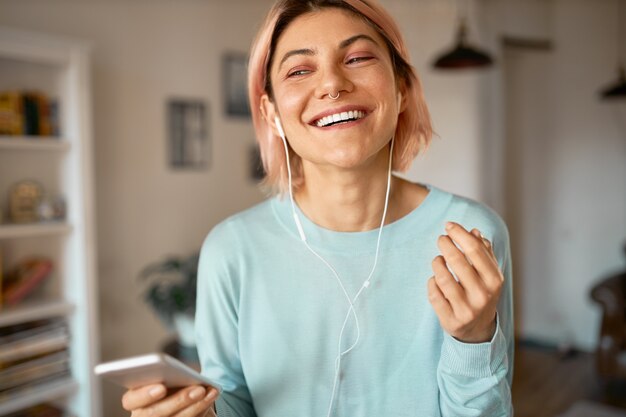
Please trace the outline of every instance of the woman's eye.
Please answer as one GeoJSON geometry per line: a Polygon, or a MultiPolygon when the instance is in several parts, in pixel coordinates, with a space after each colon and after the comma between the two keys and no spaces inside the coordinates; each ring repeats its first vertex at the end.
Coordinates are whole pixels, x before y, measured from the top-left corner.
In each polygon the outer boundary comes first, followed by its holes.
{"type": "Polygon", "coordinates": [[[357,57],[351,58],[346,62],[349,64],[363,62],[372,59],[372,57],[370,56],[361,56],[357,57]]]}
{"type": "Polygon", "coordinates": [[[309,71],[310,70],[298,69],[300,70],[295,70],[288,73],[287,76],[287,77],[291,77],[304,75],[308,73],[309,71]]]}

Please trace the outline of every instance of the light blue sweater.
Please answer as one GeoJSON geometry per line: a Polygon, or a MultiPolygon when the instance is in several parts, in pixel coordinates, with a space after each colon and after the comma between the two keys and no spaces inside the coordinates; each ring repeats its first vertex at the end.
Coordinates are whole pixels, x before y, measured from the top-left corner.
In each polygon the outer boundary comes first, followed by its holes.
{"type": "MultiPolygon", "coordinates": [[[[340,375],[332,413],[333,417],[433,417],[512,416],[510,388],[512,378],[513,338],[511,264],[508,233],[505,224],[495,212],[476,202],[427,185],[430,191],[420,206],[406,216],[383,228],[378,264],[370,286],[355,303],[361,334],[357,347],[342,358],[340,375]],[[461,343],[444,332],[428,300],[427,281],[432,275],[431,262],[439,253],[435,240],[443,233],[445,221],[456,221],[467,229],[478,228],[492,243],[506,281],[498,307],[498,327],[491,342],[479,344],[461,343]]],[[[227,219],[212,230],[203,244],[199,266],[196,332],[202,372],[223,385],[224,391],[216,403],[219,416],[262,417],[326,417],[333,385],[339,334],[349,306],[336,280],[328,268],[305,247],[294,224],[289,200],[273,198],[227,219]]],[[[349,294],[356,294],[372,267],[378,230],[363,232],[336,232],[317,226],[299,212],[309,244],[337,270],[349,294]]],[[[342,341],[343,349],[349,347],[357,336],[355,322],[352,318],[347,324],[342,341]]]]}

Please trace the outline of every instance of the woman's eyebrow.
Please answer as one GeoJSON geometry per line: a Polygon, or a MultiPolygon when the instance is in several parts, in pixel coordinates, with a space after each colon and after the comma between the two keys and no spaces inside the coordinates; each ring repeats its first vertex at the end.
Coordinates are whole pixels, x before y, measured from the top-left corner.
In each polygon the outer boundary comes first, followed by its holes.
{"type": "MultiPolygon", "coordinates": [[[[357,41],[362,39],[373,43],[378,46],[380,46],[376,40],[369,36],[365,34],[358,34],[342,41],[338,44],[340,49],[344,49],[351,45],[357,41]]],[[[309,48],[303,48],[289,51],[284,54],[281,60],[279,66],[279,70],[285,61],[291,57],[295,55],[299,55],[312,56],[316,54],[316,50],[309,48]]]]}
{"type": "Polygon", "coordinates": [[[359,40],[363,39],[371,42],[378,46],[380,46],[376,40],[369,36],[365,34],[359,34],[354,36],[353,36],[343,41],[339,44],[340,49],[343,49],[349,46],[359,40]]]}
{"type": "Polygon", "coordinates": [[[304,49],[299,49],[290,51],[284,54],[283,58],[281,60],[279,66],[279,70],[283,64],[286,60],[292,56],[297,55],[302,55],[311,56],[315,55],[316,52],[312,49],[306,48],[302,48],[304,49]]]}

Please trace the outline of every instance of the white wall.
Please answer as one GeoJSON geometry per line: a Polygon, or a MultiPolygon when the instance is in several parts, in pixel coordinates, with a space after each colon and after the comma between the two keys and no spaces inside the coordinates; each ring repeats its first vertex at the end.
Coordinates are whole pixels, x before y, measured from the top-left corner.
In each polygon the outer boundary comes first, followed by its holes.
{"type": "Polygon", "coordinates": [[[501,151],[514,149],[501,171],[504,175],[500,183],[500,198],[507,198],[505,215],[512,229],[519,322],[518,333],[523,337],[558,344],[573,344],[584,349],[593,349],[596,343],[600,312],[589,298],[589,289],[600,278],[624,267],[624,257],[622,251],[626,230],[626,103],[607,103],[598,99],[598,92],[616,79],[617,37],[616,0],[557,0],[552,2],[527,0],[523,1],[489,1],[486,7],[495,45],[503,35],[552,40],[554,47],[551,52],[513,50],[505,55],[508,59],[490,84],[492,103],[490,108],[491,138],[497,145],[498,137],[507,138],[501,151]]]}

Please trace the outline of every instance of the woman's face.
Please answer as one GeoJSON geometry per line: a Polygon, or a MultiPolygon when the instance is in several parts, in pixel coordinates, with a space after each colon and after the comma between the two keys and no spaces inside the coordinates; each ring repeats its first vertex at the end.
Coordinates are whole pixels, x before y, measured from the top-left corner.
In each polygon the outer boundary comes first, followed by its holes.
{"type": "Polygon", "coordinates": [[[311,164],[349,169],[367,166],[383,155],[382,150],[394,134],[400,109],[401,97],[396,86],[394,72],[388,49],[382,37],[368,24],[346,11],[334,7],[299,16],[287,27],[277,42],[270,74],[273,91],[273,101],[266,96],[262,100],[263,111],[268,121],[273,124],[275,114],[279,116],[291,147],[303,160],[303,165],[311,164]],[[348,121],[332,122],[332,115],[350,117],[348,121]],[[328,96],[338,94],[339,98],[335,101],[328,96]]]}

